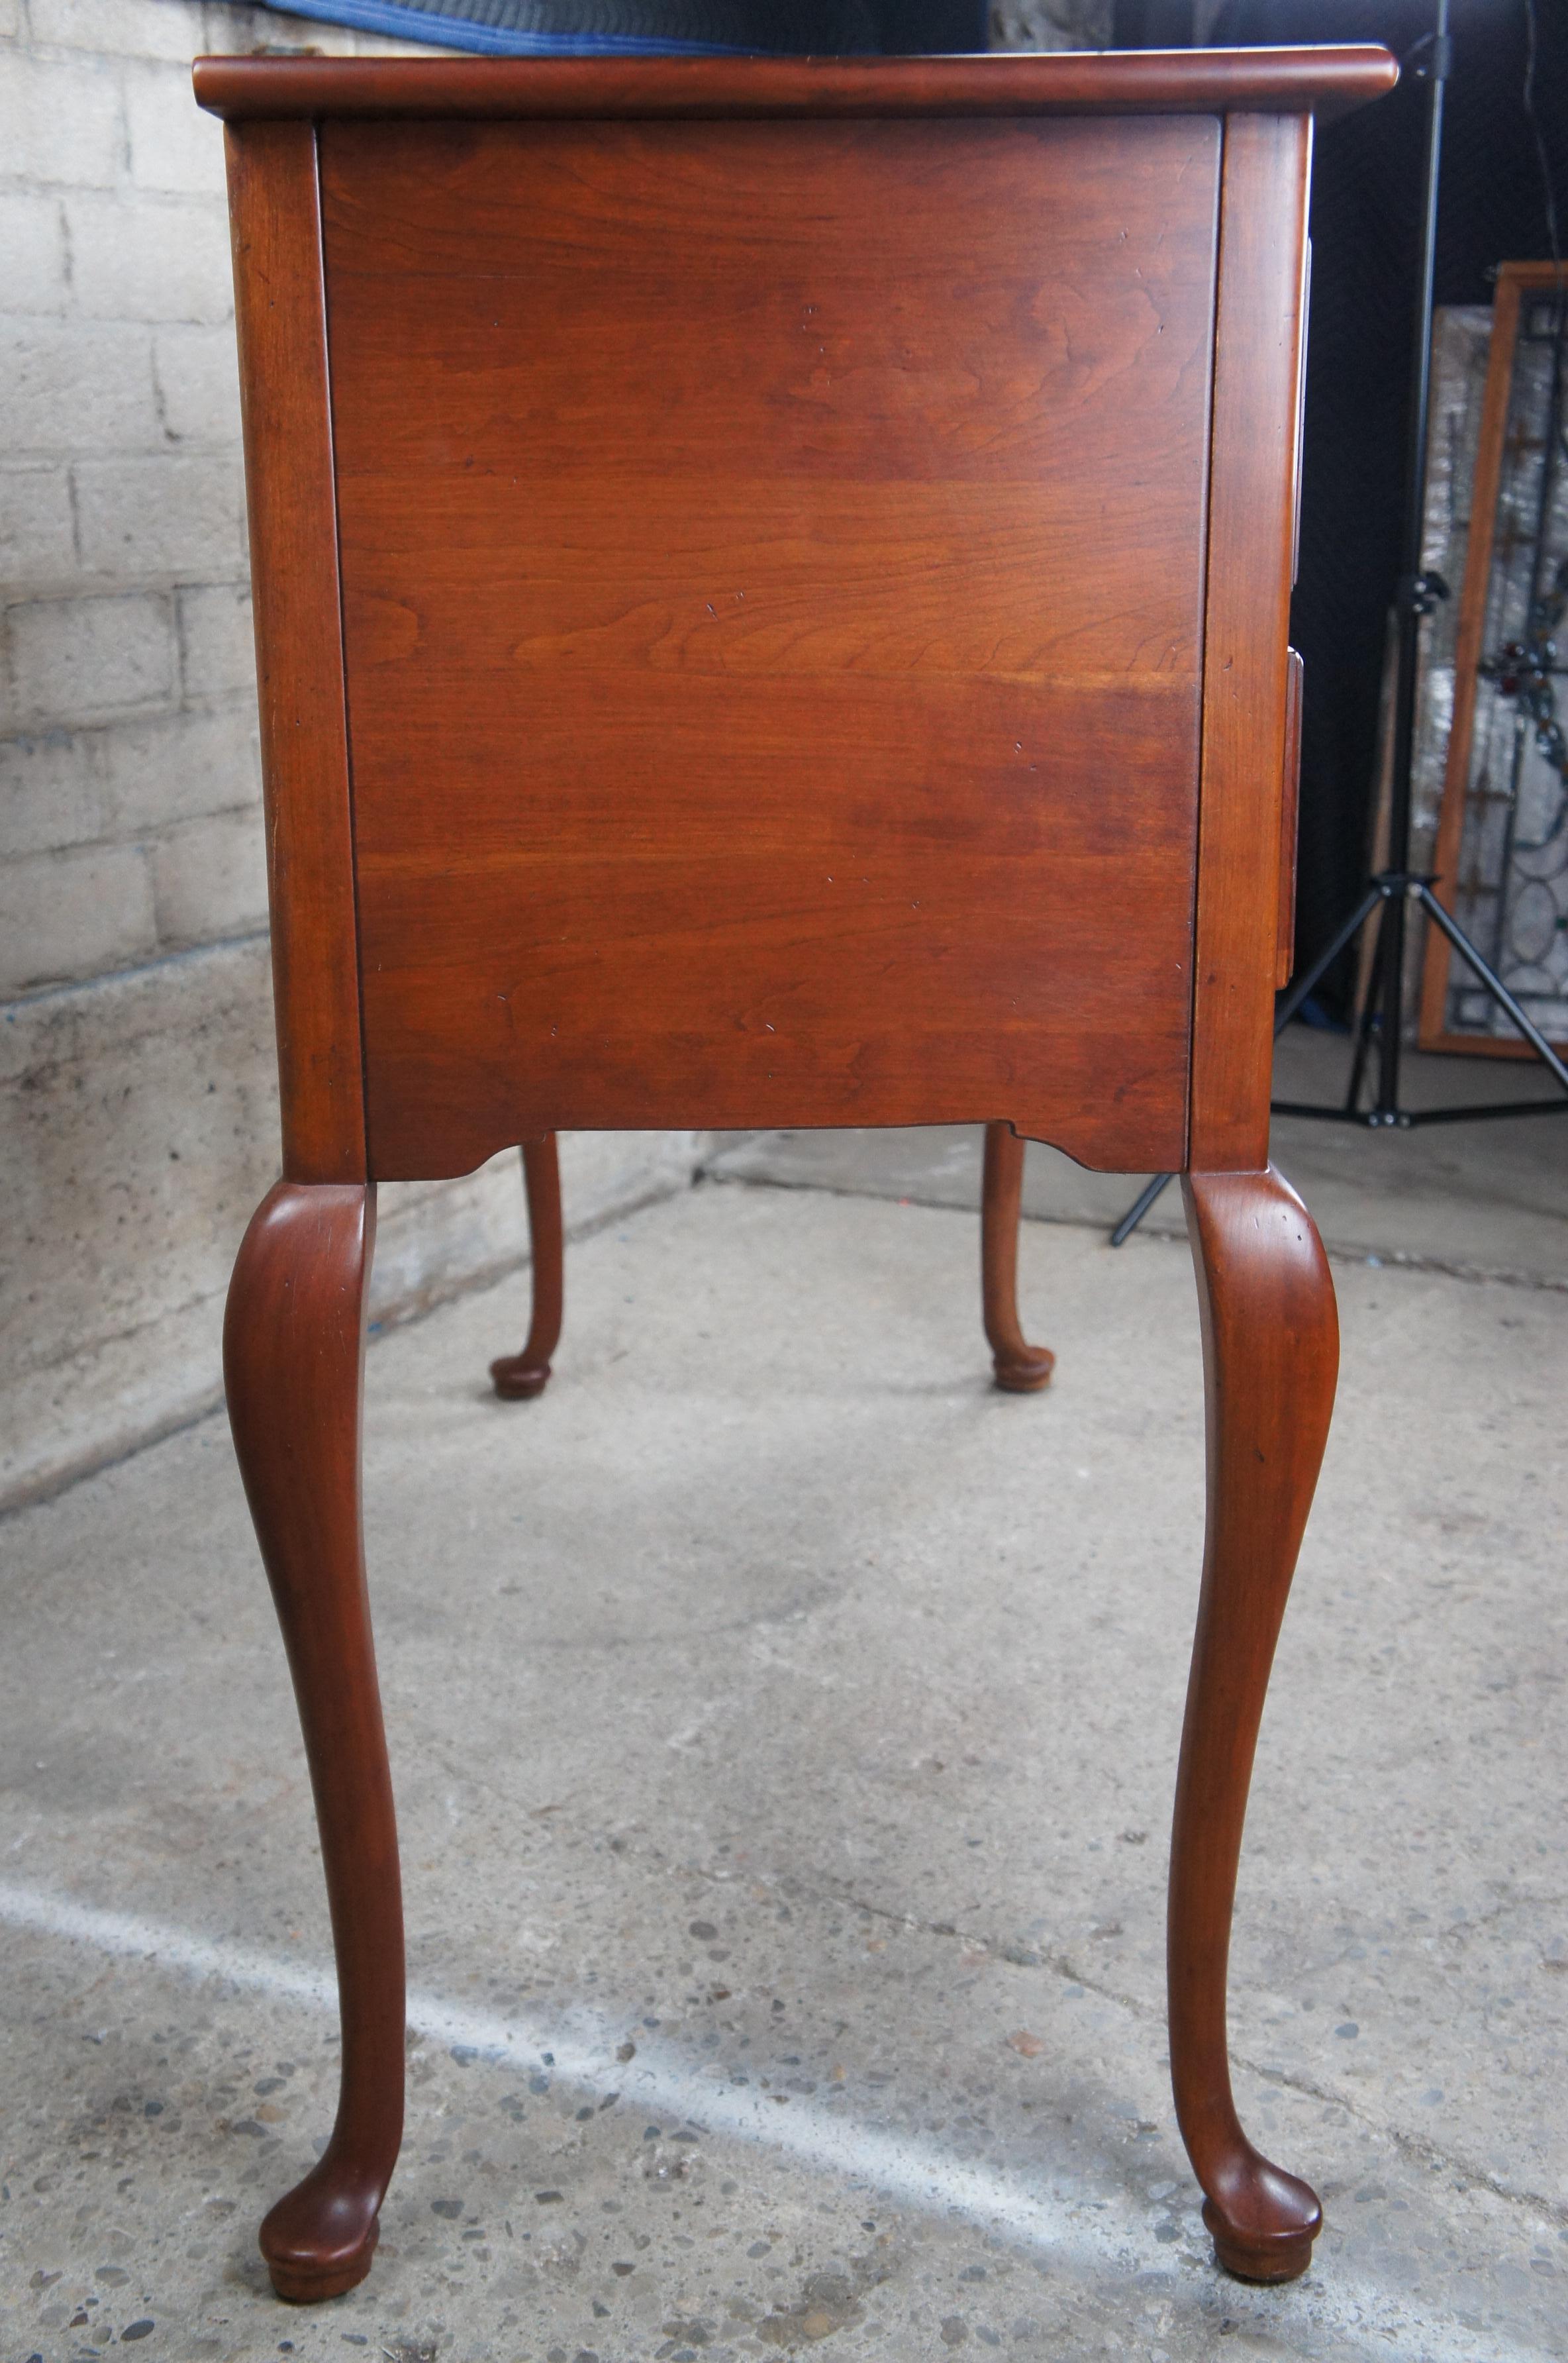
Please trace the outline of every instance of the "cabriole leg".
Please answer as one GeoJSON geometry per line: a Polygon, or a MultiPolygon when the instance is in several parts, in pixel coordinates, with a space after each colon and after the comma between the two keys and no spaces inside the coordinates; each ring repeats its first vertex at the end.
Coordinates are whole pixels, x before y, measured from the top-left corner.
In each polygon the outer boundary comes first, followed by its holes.
{"type": "Polygon", "coordinates": [[[400,2148],[403,2100],[404,1971],[399,1859],[363,1562],[359,1473],[365,1297],[374,1237],[374,1191],[367,1186],[280,1183],[262,1203],[245,1235],[228,1293],[224,1366],[235,1445],[290,1661],[313,1785],[336,1952],[343,2038],[339,2106],[329,2145],[312,2172],[271,2209],[259,2239],[278,2294],[297,2302],[335,2297],[365,2277],[377,2241],[378,2213],[400,2148]]]}
{"type": "Polygon", "coordinates": [[[1306,2270],[1322,2215],[1312,2190],[1261,2156],[1242,2130],[1232,2099],[1227,2050],[1226,1989],[1230,1930],[1249,1781],[1270,1668],[1328,1431],[1337,1375],[1338,1329],[1332,1284],[1319,1235],[1297,1194],[1271,1168],[1265,1172],[1187,1176],[1184,1183],[1202,1310],[1208,1437],[1208,1522],[1205,1559],[1176,1800],[1169,1898],[1168,1961],[1171,2054],[1177,2121],[1207,2202],[1203,2213],[1221,2265],[1248,2280],[1285,2281],[1306,2270]]]}
{"type": "Polygon", "coordinates": [[[1021,1330],[1017,1305],[1017,1254],[1025,1145],[1005,1122],[994,1122],[985,1127],[981,1228],[982,1294],[985,1335],[992,1349],[996,1385],[1009,1392],[1035,1392],[1047,1385],[1055,1363],[1051,1349],[1028,1344],[1021,1330]]]}
{"type": "Polygon", "coordinates": [[[564,1261],[562,1212],[556,1134],[547,1133],[521,1144],[531,1240],[532,1314],[528,1337],[521,1353],[492,1361],[490,1371],[496,1394],[506,1400],[526,1399],[541,1395],[549,1379],[552,1357],[559,1339],[563,1313],[564,1261]]]}

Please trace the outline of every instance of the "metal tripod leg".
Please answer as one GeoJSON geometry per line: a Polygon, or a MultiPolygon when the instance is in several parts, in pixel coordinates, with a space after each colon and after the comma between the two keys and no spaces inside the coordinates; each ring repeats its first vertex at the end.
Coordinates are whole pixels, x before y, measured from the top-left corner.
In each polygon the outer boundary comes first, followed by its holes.
{"type": "Polygon", "coordinates": [[[1418,900],[1494,1000],[1502,1008],[1558,1082],[1568,1092],[1568,1068],[1481,954],[1428,887],[1423,884],[1418,900]]]}
{"type": "Polygon", "coordinates": [[[1390,891],[1380,878],[1370,884],[1365,894],[1316,962],[1289,989],[1276,1012],[1273,1034],[1278,1037],[1332,964],[1390,891]]]}
{"type": "Polygon", "coordinates": [[[1356,1046],[1344,1103],[1344,1113],[1353,1117],[1357,1114],[1372,1042],[1382,1001],[1381,987],[1388,938],[1380,914],[1370,972],[1367,978],[1364,1004],[1357,1022],[1356,1046]]]}
{"type": "Polygon", "coordinates": [[[1110,1243],[1114,1248],[1122,1246],[1175,1177],[1173,1173],[1165,1172],[1154,1176],[1111,1233],[1110,1243]]]}

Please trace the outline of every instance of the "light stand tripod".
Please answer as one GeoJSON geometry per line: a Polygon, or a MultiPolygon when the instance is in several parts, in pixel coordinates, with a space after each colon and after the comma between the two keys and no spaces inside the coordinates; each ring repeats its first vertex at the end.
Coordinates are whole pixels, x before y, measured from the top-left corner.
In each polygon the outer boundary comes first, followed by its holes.
{"type": "MultiPolygon", "coordinates": [[[[1345,1101],[1339,1105],[1273,1102],[1275,1113],[1383,1128],[1568,1113],[1568,1068],[1478,949],[1431,892],[1435,878],[1411,870],[1412,771],[1416,727],[1420,621],[1447,587],[1422,570],[1438,203],[1444,93],[1453,57],[1449,26],[1450,0],[1437,0],[1435,32],[1420,47],[1429,48],[1421,264],[1409,407],[1405,539],[1397,607],[1397,634],[1387,866],[1371,878],[1363,899],[1310,968],[1295,982],[1275,1013],[1276,1037],[1337,959],[1370,920],[1377,926],[1371,971],[1345,1101]],[[1399,1098],[1407,918],[1412,905],[1424,912],[1562,1086],[1563,1097],[1416,1110],[1402,1108],[1399,1098]],[[1375,1105],[1364,1111],[1359,1102],[1375,1036],[1377,1083],[1375,1105]]],[[[1155,1175],[1111,1233],[1110,1245],[1121,1246],[1174,1176],[1155,1175]]],[[[1561,351],[1554,353],[1545,471],[1561,428],[1561,351]]]]}

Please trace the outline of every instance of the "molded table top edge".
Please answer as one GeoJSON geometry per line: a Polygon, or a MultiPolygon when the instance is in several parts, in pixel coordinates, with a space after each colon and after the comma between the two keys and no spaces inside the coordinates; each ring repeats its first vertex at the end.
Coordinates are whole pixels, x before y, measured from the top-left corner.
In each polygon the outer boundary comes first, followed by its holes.
{"type": "Polygon", "coordinates": [[[1004,54],[917,58],[814,58],[281,59],[221,56],[195,60],[193,79],[199,105],[227,119],[309,117],[647,118],[958,116],[1252,112],[1309,114],[1329,120],[1387,93],[1399,78],[1391,52],[1375,44],[1241,50],[1004,54]]]}

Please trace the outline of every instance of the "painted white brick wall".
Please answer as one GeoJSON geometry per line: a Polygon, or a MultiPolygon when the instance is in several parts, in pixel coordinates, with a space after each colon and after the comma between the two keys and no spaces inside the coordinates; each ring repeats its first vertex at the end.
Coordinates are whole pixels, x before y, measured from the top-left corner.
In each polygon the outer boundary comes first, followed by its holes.
{"type": "Polygon", "coordinates": [[[178,593],[177,608],[182,684],[186,699],[220,698],[230,693],[249,691],[254,682],[254,652],[251,601],[248,582],[184,587],[178,593]]]}
{"type": "Polygon", "coordinates": [[[6,181],[44,188],[113,188],[120,176],[125,152],[124,116],[118,77],[110,61],[54,58],[28,53],[23,7],[17,7],[9,48],[0,55],[0,150],[6,181]]]}
{"type": "Polygon", "coordinates": [[[212,236],[204,207],[193,222],[187,208],[136,198],[124,190],[111,194],[68,193],[58,204],[60,224],[71,258],[71,295],[80,316],[204,323],[225,323],[232,315],[232,279],[226,241],[212,236]]]}
{"type": "MultiPolygon", "coordinates": [[[[244,1219],[277,1170],[277,1119],[264,933],[265,891],[238,411],[221,128],[193,106],[188,72],[193,54],[272,47],[383,54],[400,45],[253,7],[188,0],[0,0],[0,1503],[36,1492],[163,1429],[215,1399],[221,1294],[244,1219]]],[[[374,1309],[385,1321],[518,1261],[525,1237],[514,1159],[461,1182],[384,1191],[374,1309]]],[[[701,1148],[695,1135],[586,1137],[566,1147],[569,1221],[588,1222],[687,1179],[701,1148]]],[[[498,1317],[498,1351],[525,1315],[517,1296],[498,1317]]]]}
{"type": "Polygon", "coordinates": [[[166,594],[128,593],[115,595],[32,602],[11,610],[8,650],[14,713],[23,727],[62,718],[87,719],[106,712],[158,710],[169,704],[177,689],[172,605],[166,594]]]}
{"type": "Polygon", "coordinates": [[[17,964],[46,973],[74,964],[90,964],[104,971],[150,955],[156,945],[151,874],[146,848],[100,844],[35,855],[7,863],[0,873],[0,931],[17,964]]]}
{"type": "Polygon", "coordinates": [[[0,582],[19,585],[68,579],[74,569],[75,556],[70,480],[67,469],[57,463],[36,461],[0,467],[0,582]]]}
{"type": "Polygon", "coordinates": [[[199,49],[286,44],[359,49],[360,40],[251,9],[193,6],[190,0],[20,0],[0,41],[0,860],[28,866],[0,882],[0,997],[92,979],[129,960],[257,931],[265,915],[259,864],[239,849],[259,793],[253,741],[253,667],[244,642],[247,570],[220,128],[191,102],[188,61],[199,49]]]}
{"type": "Polygon", "coordinates": [[[7,306],[26,316],[46,316],[65,312],[69,294],[66,277],[63,220],[59,202],[47,196],[16,193],[0,199],[0,251],[6,255],[5,294],[7,306]]]}

